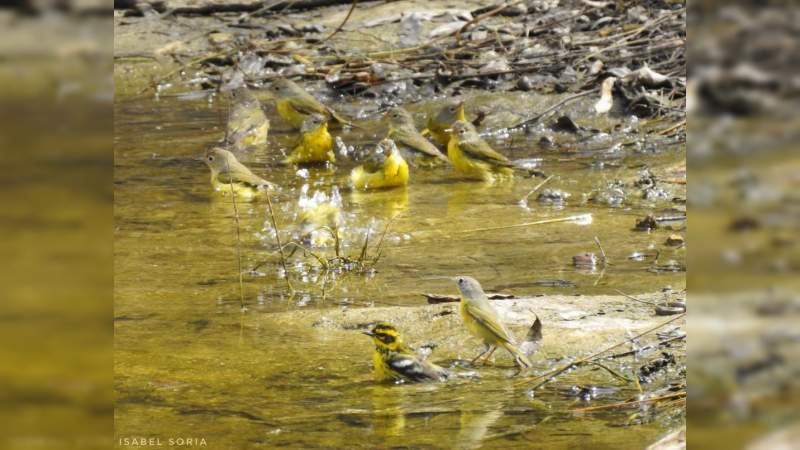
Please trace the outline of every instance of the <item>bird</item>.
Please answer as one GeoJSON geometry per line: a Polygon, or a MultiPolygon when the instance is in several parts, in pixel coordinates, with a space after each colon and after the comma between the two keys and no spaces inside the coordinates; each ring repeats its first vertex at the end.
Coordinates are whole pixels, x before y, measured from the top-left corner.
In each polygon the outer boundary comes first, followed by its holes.
{"type": "Polygon", "coordinates": [[[231,92],[232,102],[228,117],[225,142],[237,150],[243,150],[251,146],[266,146],[270,123],[259,101],[247,87],[241,86],[231,92]]]}
{"type": "Polygon", "coordinates": [[[282,161],[286,164],[305,164],[316,163],[335,162],[336,158],[333,149],[333,139],[328,130],[328,124],[327,119],[324,115],[318,114],[313,114],[304,121],[300,130],[301,135],[299,143],[289,155],[282,161]]]}
{"type": "Polygon", "coordinates": [[[434,116],[432,115],[428,117],[427,129],[433,137],[436,142],[443,147],[447,146],[450,139],[450,135],[448,131],[454,122],[459,120],[466,121],[464,106],[464,101],[456,103],[451,103],[445,106],[434,116]]]}
{"type": "Polygon", "coordinates": [[[499,345],[509,352],[519,367],[524,369],[532,366],[527,356],[517,347],[517,343],[513,336],[500,320],[496,311],[490,303],[479,282],[473,278],[466,276],[457,276],[455,280],[461,294],[459,305],[459,311],[465,326],[471,334],[482,340],[487,345],[487,349],[472,360],[472,365],[483,356],[486,355],[485,362],[499,345]]]}
{"type": "Polygon", "coordinates": [[[266,190],[275,188],[274,184],[254,174],[245,166],[237,160],[233,153],[223,147],[214,147],[206,152],[203,159],[211,171],[211,182],[214,189],[226,195],[232,191],[234,195],[246,198],[254,198],[266,190]]]}
{"type": "Polygon", "coordinates": [[[396,328],[387,324],[380,323],[375,325],[371,331],[365,331],[361,333],[371,337],[375,345],[375,350],[373,354],[373,373],[376,379],[380,381],[411,382],[445,381],[454,376],[454,373],[442,367],[422,359],[410,348],[405,344],[396,328]]]}
{"type": "Polygon", "coordinates": [[[413,118],[409,112],[401,107],[395,107],[390,110],[384,115],[384,119],[389,125],[389,129],[387,137],[394,140],[404,157],[409,159],[409,161],[418,161],[428,164],[435,161],[449,162],[446,156],[433,144],[429,141],[416,129],[413,118]]]}
{"type": "Polygon", "coordinates": [[[276,101],[276,107],[280,116],[294,128],[300,129],[308,117],[314,114],[321,114],[328,120],[332,119],[342,124],[352,125],[351,122],[337,113],[329,107],[323,104],[297,84],[288,79],[283,78],[279,78],[272,82],[270,89],[274,94],[276,101]]]}
{"type": "Polygon", "coordinates": [[[407,185],[409,177],[409,166],[391,139],[384,139],[376,146],[376,150],[370,155],[364,163],[351,171],[350,178],[352,184],[356,189],[365,190],[398,187],[407,185]]]}
{"type": "Polygon", "coordinates": [[[453,125],[451,131],[451,138],[447,147],[448,157],[455,170],[470,178],[481,179],[488,182],[493,182],[496,176],[504,177],[512,176],[515,170],[523,171],[529,175],[544,176],[540,171],[519,166],[505,156],[491,148],[489,144],[480,137],[474,125],[466,121],[458,120],[453,125]]]}

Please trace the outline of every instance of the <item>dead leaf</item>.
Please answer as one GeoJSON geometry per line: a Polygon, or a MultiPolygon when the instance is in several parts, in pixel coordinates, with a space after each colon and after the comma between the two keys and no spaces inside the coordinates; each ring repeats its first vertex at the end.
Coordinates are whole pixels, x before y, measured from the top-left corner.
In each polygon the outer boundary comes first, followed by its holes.
{"type": "Polygon", "coordinates": [[[536,314],[536,318],[519,348],[526,356],[531,356],[539,349],[542,339],[542,323],[536,314]]]}
{"type": "Polygon", "coordinates": [[[597,114],[604,114],[608,112],[611,108],[613,104],[612,89],[617,79],[614,77],[607,77],[603,82],[601,88],[601,98],[595,103],[594,108],[597,114]]]}

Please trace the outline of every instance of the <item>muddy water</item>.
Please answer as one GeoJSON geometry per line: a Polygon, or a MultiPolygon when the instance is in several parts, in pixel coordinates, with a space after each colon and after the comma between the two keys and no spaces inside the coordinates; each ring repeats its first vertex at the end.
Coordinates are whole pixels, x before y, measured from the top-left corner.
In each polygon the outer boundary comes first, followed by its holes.
{"type": "MultiPolygon", "coordinates": [[[[369,380],[370,345],[359,337],[345,338],[324,330],[251,321],[279,311],[383,305],[417,305],[424,301],[420,292],[456,293],[446,277],[465,273],[480,279],[487,290],[502,290],[518,294],[640,292],[685,287],[684,272],[652,272],[653,256],[642,261],[628,258],[633,253],[660,254],[658,264],[671,260],[684,265],[684,251],[663,245],[671,231],[631,232],[636,218],[673,207],[672,197],[686,197],[678,184],[660,200],[644,200],[632,188],[620,207],[588,200],[592,192],[617,179],[632,182],[643,163],[655,168],[677,165],[685,156],[680,146],[641,150],[608,147],[631,136],[602,136],[558,151],[538,148],[538,133],[492,136],[494,146],[513,158],[542,158],[542,169],[557,176],[545,186],[571,193],[564,206],[542,205],[532,198],[525,207],[519,202],[542,179],[521,177],[492,185],[462,180],[448,168],[414,170],[407,189],[364,194],[352,192],[345,182],[353,162],[342,156],[338,170],[285,168],[276,164],[295,139],[273,114],[269,149],[239,155],[255,172],[283,187],[273,200],[283,243],[303,235],[299,209],[324,195],[340,209],[341,255],[358,256],[369,231],[368,257],[377,255],[377,243],[390,220],[377,263],[364,273],[325,273],[311,256],[296,252],[287,262],[295,295],[288,295],[265,202],[238,202],[246,314],[240,313],[234,204],[211,190],[205,165],[193,159],[224,133],[225,102],[166,98],[115,103],[115,319],[117,411],[117,437],[197,438],[206,440],[210,448],[383,448],[408,446],[416,448],[576,448],[640,448],[669,426],[675,415],[621,412],[576,416],[566,411],[586,405],[571,392],[569,383],[555,384],[530,396],[508,379],[508,369],[487,369],[480,380],[432,386],[380,386],[369,380]],[[612,264],[604,270],[577,270],[570,264],[573,254],[597,250],[593,237],[598,236],[612,264]],[[591,225],[561,223],[482,231],[473,230],[585,213],[593,215],[591,225]],[[565,280],[575,285],[564,289],[539,285],[544,280],[565,280]]],[[[360,148],[381,133],[376,127],[365,131],[335,131],[348,144],[360,148]]],[[[605,400],[622,400],[636,394],[628,388],[602,394],[605,400]]],[[[313,250],[322,257],[334,256],[331,244],[313,250]]],[[[608,383],[608,378],[578,380],[579,384],[608,383]]]]}

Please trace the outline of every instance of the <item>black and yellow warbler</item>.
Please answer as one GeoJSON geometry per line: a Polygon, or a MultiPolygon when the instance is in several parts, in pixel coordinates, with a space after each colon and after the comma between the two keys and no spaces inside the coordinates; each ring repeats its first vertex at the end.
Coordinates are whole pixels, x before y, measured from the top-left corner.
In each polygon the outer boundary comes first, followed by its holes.
{"type": "Polygon", "coordinates": [[[372,330],[363,333],[371,337],[375,345],[375,350],[373,356],[373,373],[378,380],[385,381],[413,382],[436,381],[445,381],[453,376],[453,373],[437,365],[422,359],[410,348],[404,343],[399,333],[393,326],[385,324],[376,324],[372,330]]]}
{"type": "Polygon", "coordinates": [[[486,350],[473,359],[473,363],[486,354],[486,361],[499,345],[508,351],[514,359],[516,364],[521,368],[531,367],[531,363],[527,356],[519,349],[513,336],[500,320],[496,311],[492,306],[478,281],[468,276],[459,276],[454,278],[461,293],[459,309],[464,324],[470,333],[482,340],[487,346],[486,350]]]}
{"type": "Polygon", "coordinates": [[[232,99],[228,117],[225,140],[230,145],[239,150],[252,146],[266,146],[270,123],[259,101],[247,87],[242,86],[231,92],[232,99]]]}
{"type": "Polygon", "coordinates": [[[245,166],[237,160],[233,153],[221,147],[216,147],[209,150],[205,155],[203,159],[211,171],[211,183],[215,190],[227,195],[232,191],[234,195],[246,198],[252,198],[258,196],[266,189],[274,188],[274,184],[254,174],[245,166]]]}
{"type": "Polygon", "coordinates": [[[417,130],[413,118],[410,113],[401,107],[395,107],[388,111],[384,116],[384,120],[388,122],[389,128],[387,137],[394,141],[404,157],[408,159],[412,162],[419,160],[425,164],[429,164],[435,161],[439,161],[448,162],[447,157],[440,151],[417,130]]]}

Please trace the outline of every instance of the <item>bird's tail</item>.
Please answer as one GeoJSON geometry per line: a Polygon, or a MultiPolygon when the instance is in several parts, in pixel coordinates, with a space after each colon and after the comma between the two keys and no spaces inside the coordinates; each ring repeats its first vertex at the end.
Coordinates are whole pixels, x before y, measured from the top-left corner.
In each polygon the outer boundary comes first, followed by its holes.
{"type": "Polygon", "coordinates": [[[513,356],[516,364],[521,368],[528,368],[532,366],[532,364],[526,355],[521,351],[514,345],[509,343],[502,343],[503,347],[513,356]]]}

